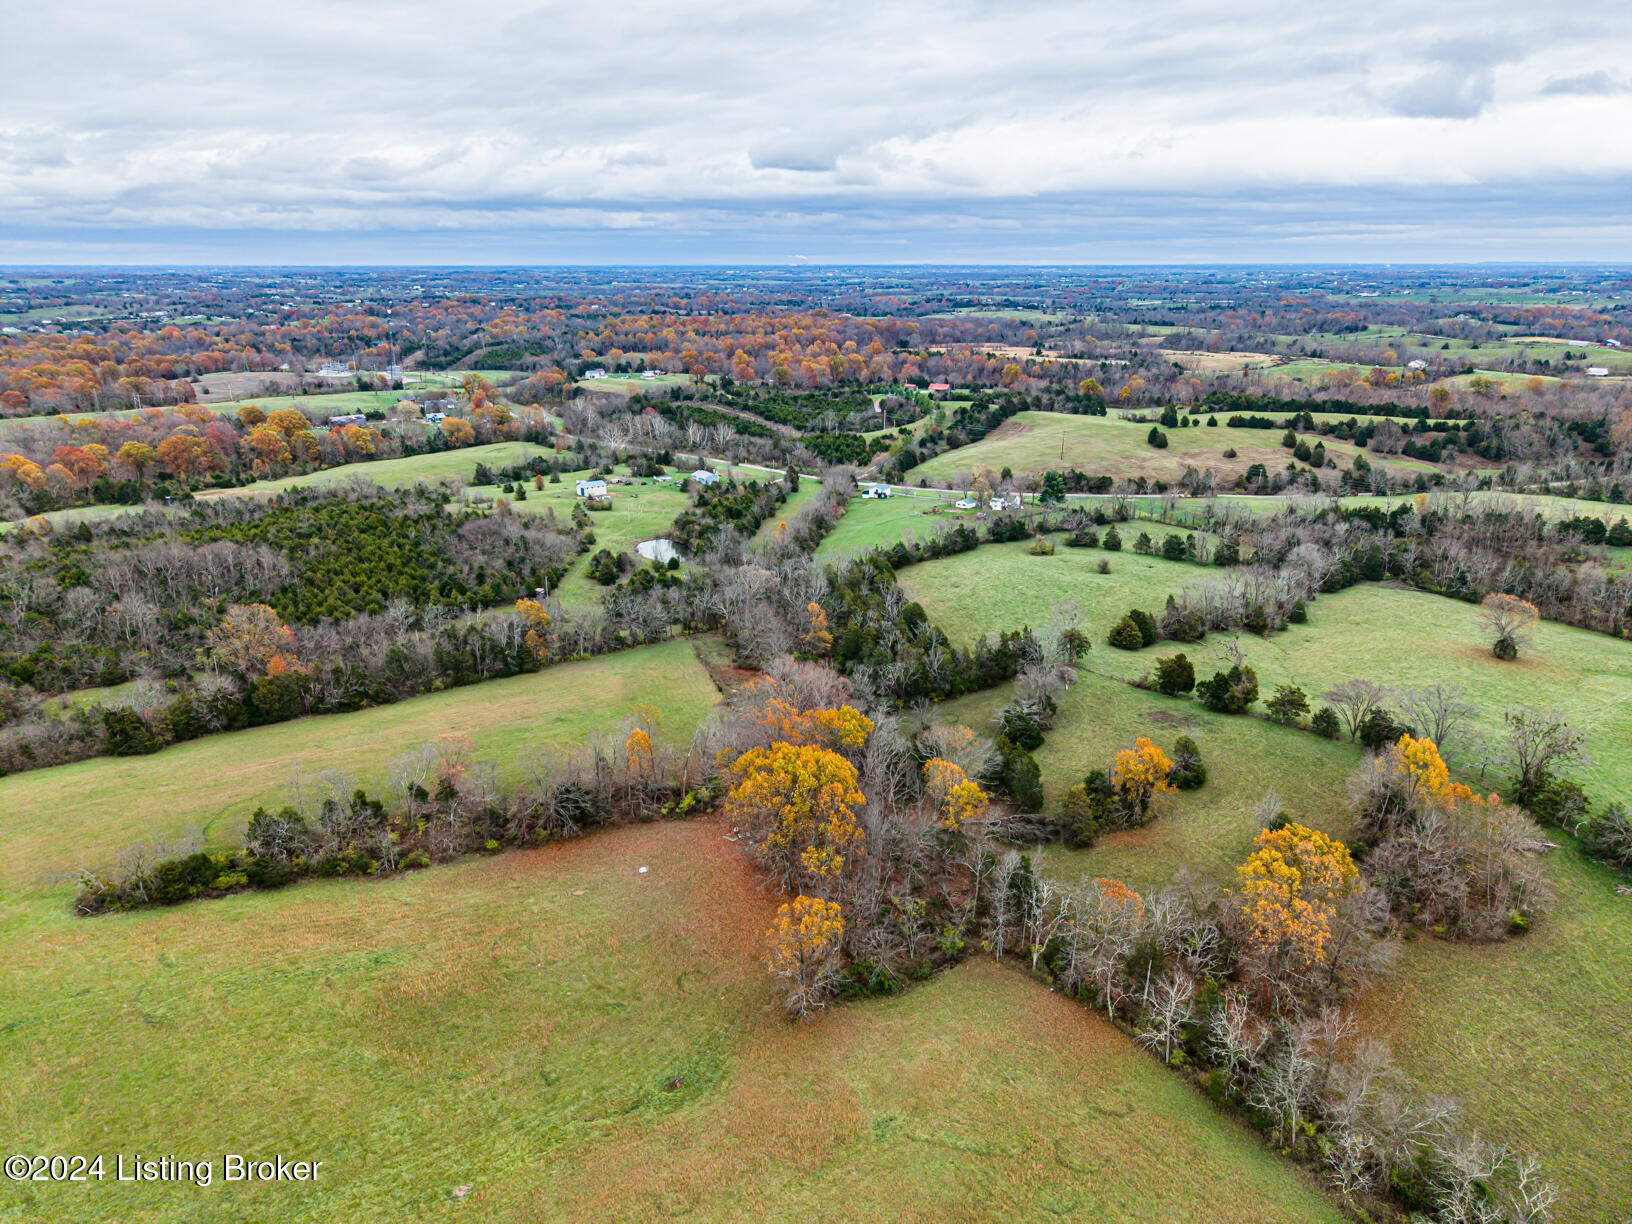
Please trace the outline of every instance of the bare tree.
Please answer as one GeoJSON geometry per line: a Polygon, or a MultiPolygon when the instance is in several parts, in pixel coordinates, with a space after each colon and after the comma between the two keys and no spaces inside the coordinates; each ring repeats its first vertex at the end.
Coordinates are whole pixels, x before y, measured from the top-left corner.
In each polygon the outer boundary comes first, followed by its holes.
{"type": "Polygon", "coordinates": [[[1520,802],[1528,802],[1555,768],[1583,757],[1584,741],[1582,735],[1571,728],[1559,713],[1526,707],[1504,712],[1504,721],[1507,727],[1507,757],[1513,773],[1520,802]]]}
{"type": "Polygon", "coordinates": [[[1185,1029],[1194,1018],[1195,981],[1189,974],[1179,971],[1164,976],[1153,988],[1147,985],[1137,1040],[1151,1050],[1160,1053],[1164,1063],[1171,1063],[1174,1045],[1182,1039],[1185,1029]]]}
{"type": "Polygon", "coordinates": [[[1447,742],[1458,727],[1478,717],[1479,708],[1468,699],[1465,691],[1460,685],[1435,683],[1420,689],[1402,691],[1399,695],[1400,704],[1415,726],[1431,739],[1443,753],[1447,742]]]}
{"type": "Polygon", "coordinates": [[[1324,696],[1325,701],[1337,711],[1348,731],[1350,740],[1356,739],[1359,728],[1371,712],[1380,706],[1385,696],[1385,691],[1380,685],[1368,680],[1355,679],[1346,681],[1330,690],[1324,696]]]}

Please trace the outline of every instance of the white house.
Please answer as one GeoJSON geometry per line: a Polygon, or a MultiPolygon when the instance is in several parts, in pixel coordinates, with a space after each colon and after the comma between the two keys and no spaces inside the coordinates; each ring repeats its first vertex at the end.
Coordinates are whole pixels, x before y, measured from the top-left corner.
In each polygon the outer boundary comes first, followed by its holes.
{"type": "Polygon", "coordinates": [[[1623,347],[1620,340],[1612,338],[1608,338],[1603,341],[1605,347],[1619,348],[1623,347]]]}
{"type": "Polygon", "coordinates": [[[1608,376],[1609,372],[1608,367],[1595,366],[1586,368],[1586,373],[1588,377],[1595,377],[1599,378],[1608,376]]]}
{"type": "Polygon", "coordinates": [[[363,425],[367,419],[363,413],[352,413],[332,416],[328,418],[327,424],[331,428],[336,428],[348,425],[363,425]]]}
{"type": "Polygon", "coordinates": [[[720,479],[717,473],[703,469],[697,469],[690,475],[693,482],[703,485],[717,484],[720,479]]]}
{"type": "Polygon", "coordinates": [[[991,510],[998,511],[1005,509],[1007,502],[1002,496],[994,496],[989,501],[989,506],[991,510]]]}
{"type": "Polygon", "coordinates": [[[874,484],[868,486],[861,495],[865,498],[888,499],[892,494],[892,488],[887,484],[874,484]]]}
{"type": "Polygon", "coordinates": [[[1413,370],[1421,370],[1426,368],[1427,364],[1424,360],[1419,359],[1415,359],[1407,363],[1407,368],[1413,370]]]}
{"type": "Polygon", "coordinates": [[[446,419],[446,413],[438,411],[426,412],[424,419],[428,422],[435,424],[439,424],[446,419]]]}
{"type": "Polygon", "coordinates": [[[954,503],[955,507],[962,510],[967,510],[976,508],[978,503],[973,498],[963,498],[958,500],[954,503]]]}
{"type": "Polygon", "coordinates": [[[596,379],[603,379],[608,377],[608,373],[605,369],[597,368],[584,371],[582,378],[587,380],[596,379]]]}
{"type": "Polygon", "coordinates": [[[576,496],[586,498],[604,498],[608,496],[608,488],[605,480],[597,477],[592,479],[577,479],[576,484],[576,496]]]}
{"type": "Polygon", "coordinates": [[[658,372],[651,370],[641,372],[640,377],[643,380],[655,380],[658,376],[658,372]]]}

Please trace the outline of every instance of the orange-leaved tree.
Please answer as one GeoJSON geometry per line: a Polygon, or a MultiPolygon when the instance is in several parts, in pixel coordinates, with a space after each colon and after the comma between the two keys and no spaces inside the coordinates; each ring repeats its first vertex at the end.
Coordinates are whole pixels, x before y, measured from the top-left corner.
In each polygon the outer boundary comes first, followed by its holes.
{"type": "Polygon", "coordinates": [[[763,719],[766,730],[772,741],[802,746],[822,747],[841,753],[856,753],[863,747],[874,726],[873,721],[849,705],[803,711],[781,697],[773,697],[765,705],[763,719]]]}
{"type": "Polygon", "coordinates": [[[726,813],[753,841],[760,864],[786,887],[831,887],[841,878],[847,856],[860,851],[863,835],[855,816],[866,800],[857,784],[857,770],[845,758],[825,748],[779,743],[744,753],[731,768],[733,785],[727,797],[726,813]]]}
{"type": "Polygon", "coordinates": [[[988,807],[988,797],[978,785],[967,777],[964,770],[953,762],[937,757],[926,762],[923,768],[925,792],[939,818],[940,829],[950,832],[960,832],[968,822],[983,817],[988,807]]]}
{"type": "Polygon", "coordinates": [[[269,664],[275,659],[281,659],[286,667],[294,660],[295,635],[270,606],[257,603],[246,605],[231,605],[222,621],[211,629],[206,639],[206,655],[209,662],[252,678],[267,675],[269,664]]]}
{"type": "Polygon", "coordinates": [[[1347,847],[1318,831],[1291,822],[1279,829],[1264,829],[1256,838],[1254,852],[1237,870],[1244,945],[1263,958],[1273,974],[1277,968],[1306,969],[1323,963],[1333,934],[1339,903],[1359,891],[1360,879],[1347,847]]]}
{"type": "Polygon", "coordinates": [[[842,910],[838,902],[802,895],[780,907],[769,935],[769,969],[784,990],[786,1009],[797,1018],[807,1015],[822,1005],[836,980],[845,925],[842,910]]]}

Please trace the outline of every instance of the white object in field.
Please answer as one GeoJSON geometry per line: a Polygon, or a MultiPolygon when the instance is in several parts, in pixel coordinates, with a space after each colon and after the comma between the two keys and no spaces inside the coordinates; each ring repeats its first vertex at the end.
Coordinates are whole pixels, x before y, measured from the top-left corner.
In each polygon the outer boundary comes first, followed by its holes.
{"type": "Polygon", "coordinates": [[[678,552],[672,541],[666,538],[657,538],[638,543],[635,548],[638,555],[649,560],[653,560],[666,564],[671,559],[678,556],[678,552]]]}
{"type": "Polygon", "coordinates": [[[645,865],[638,868],[638,874],[644,875],[648,873],[648,869],[645,865]]]}

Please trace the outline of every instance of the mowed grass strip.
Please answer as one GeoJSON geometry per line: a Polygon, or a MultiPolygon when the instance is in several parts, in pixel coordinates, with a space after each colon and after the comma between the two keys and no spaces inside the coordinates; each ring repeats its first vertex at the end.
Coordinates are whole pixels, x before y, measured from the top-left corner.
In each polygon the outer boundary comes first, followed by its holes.
{"type": "MultiPolygon", "coordinates": [[[[1211,468],[1230,477],[1243,474],[1256,462],[1273,471],[1284,469],[1293,453],[1280,446],[1280,431],[1202,425],[1164,430],[1170,442],[1166,449],[1154,448],[1146,441],[1151,425],[1116,418],[1024,411],[1006,421],[977,443],[938,455],[911,471],[913,478],[956,480],[966,473],[1009,468],[1018,473],[1039,473],[1051,469],[1075,469],[1094,475],[1178,481],[1187,466],[1211,468]],[[1225,449],[1236,449],[1236,458],[1224,458],[1225,449]]],[[[1397,456],[1368,455],[1368,462],[1415,471],[1434,472],[1432,464],[1397,456]]],[[[1328,456],[1348,468],[1360,450],[1351,443],[1322,438],[1328,456]]]]}
{"type": "Polygon", "coordinates": [[[28,1185],[7,1189],[6,1219],[52,1222],[73,1214],[131,1222],[275,1218],[295,1224],[441,1218],[453,1208],[481,1220],[971,1220],[1057,1216],[1098,1221],[1323,1224],[1341,1219],[1303,1176],[1099,1019],[1009,968],[977,960],[895,998],[838,1006],[809,1025],[791,1025],[776,1008],[762,964],[762,938],[777,902],[719,823],[629,826],[565,844],[462,862],[383,882],[337,881],[86,922],[44,909],[11,934],[0,968],[0,1070],[9,1084],[0,1119],[18,1150],[282,1154],[325,1161],[319,1183],[264,1186],[28,1185]]]}
{"type": "Polygon", "coordinates": [[[509,777],[518,757],[542,747],[570,747],[613,731],[634,705],[648,702],[662,711],[667,738],[683,745],[719,694],[687,641],[677,640],[528,674],[440,692],[354,713],[318,716],[190,741],[151,756],[97,759],[0,778],[0,884],[9,889],[62,888],[62,874],[81,867],[110,867],[121,848],[198,825],[212,848],[236,847],[254,807],[282,805],[296,768],[309,781],[322,770],[346,770],[362,785],[379,788],[393,758],[443,734],[467,735],[476,745],[476,756],[509,777]]]}

